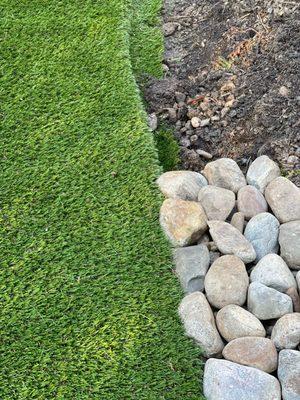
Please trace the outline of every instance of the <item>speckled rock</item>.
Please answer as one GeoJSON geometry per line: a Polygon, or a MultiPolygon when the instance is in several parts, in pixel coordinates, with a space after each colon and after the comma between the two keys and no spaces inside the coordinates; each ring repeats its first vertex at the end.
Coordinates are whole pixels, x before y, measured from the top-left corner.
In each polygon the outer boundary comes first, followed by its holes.
{"type": "Polygon", "coordinates": [[[300,220],[284,223],[280,226],[279,235],[279,240],[281,252],[281,255],[285,261],[286,261],[290,268],[297,269],[295,270],[300,270],[300,220]]]}
{"type": "Polygon", "coordinates": [[[241,188],[238,192],[237,199],[237,203],[238,211],[243,213],[246,219],[248,220],[260,213],[268,211],[268,206],[266,201],[263,195],[258,189],[250,185],[248,185],[241,188]]]}
{"type": "Polygon", "coordinates": [[[235,194],[231,191],[226,189],[208,185],[202,188],[199,192],[198,199],[202,206],[207,216],[208,220],[224,220],[228,217],[235,205],[235,194]]]}
{"type": "Polygon", "coordinates": [[[300,352],[295,350],[282,350],[279,354],[278,379],[279,378],[282,388],[282,396],[283,400],[300,400],[300,352]]]}
{"type": "Polygon", "coordinates": [[[233,226],[242,233],[244,232],[244,228],[245,218],[243,214],[244,213],[239,212],[235,212],[237,213],[234,213],[231,219],[231,225],[233,226]]]}
{"type": "Polygon", "coordinates": [[[253,161],[249,168],[246,176],[248,184],[254,186],[263,193],[266,187],[271,181],[280,176],[280,170],[277,164],[267,156],[264,155],[259,157],[253,161]]]}
{"type": "Polygon", "coordinates": [[[271,339],[272,339],[277,349],[281,350],[284,349],[295,349],[299,345],[300,341],[300,313],[291,313],[285,315],[278,320],[275,325],[272,331],[271,339]]]}

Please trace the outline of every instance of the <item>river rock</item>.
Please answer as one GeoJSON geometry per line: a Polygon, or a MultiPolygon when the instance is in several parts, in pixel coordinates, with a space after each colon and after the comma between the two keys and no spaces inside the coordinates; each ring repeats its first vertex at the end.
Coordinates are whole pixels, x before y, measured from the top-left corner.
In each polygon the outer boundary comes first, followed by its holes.
{"type": "Polygon", "coordinates": [[[294,312],[300,312],[300,297],[296,288],[294,287],[290,287],[285,293],[292,299],[294,312]]]}
{"type": "Polygon", "coordinates": [[[272,288],[270,288],[258,282],[254,282],[250,284],[248,292],[248,310],[261,320],[266,320],[271,319],[278,318],[293,311],[293,304],[291,298],[287,295],[280,292],[272,288]]]}
{"type": "Polygon", "coordinates": [[[295,350],[285,350],[287,349],[280,351],[279,356],[278,377],[280,381],[282,388],[282,396],[283,400],[300,400],[300,352],[295,350]]]}
{"type": "Polygon", "coordinates": [[[197,344],[201,347],[206,357],[210,357],[215,355],[219,355],[222,351],[224,346],[223,342],[217,330],[212,310],[203,293],[199,292],[195,292],[184,297],[179,307],[179,314],[184,325],[187,336],[195,340],[197,344]]]}
{"type": "Polygon", "coordinates": [[[294,349],[299,345],[300,341],[300,313],[291,313],[285,315],[278,320],[275,325],[272,331],[271,339],[272,339],[277,349],[281,350],[284,349],[294,349]]]}
{"type": "Polygon", "coordinates": [[[210,268],[205,277],[204,285],[207,298],[211,305],[219,309],[227,305],[232,304],[243,305],[246,300],[249,281],[248,275],[244,264],[238,257],[230,255],[226,255],[217,259],[210,268]]]}
{"type": "Polygon", "coordinates": [[[281,390],[280,385],[277,379],[271,375],[264,372],[258,369],[237,364],[226,360],[211,359],[206,362],[204,373],[203,384],[204,395],[207,400],[281,400],[281,390]]]}
{"type": "Polygon", "coordinates": [[[224,347],[222,354],[225,359],[236,363],[252,367],[257,368],[265,372],[270,373],[276,370],[277,368],[278,357],[276,348],[274,344],[270,339],[259,337],[241,337],[233,340],[224,347]]]}
{"type": "Polygon", "coordinates": [[[237,199],[237,203],[238,211],[243,213],[246,219],[248,220],[260,213],[268,211],[268,206],[266,201],[263,195],[258,189],[250,185],[248,185],[241,188],[238,192],[237,199]]]}
{"type": "Polygon", "coordinates": [[[241,307],[236,305],[228,305],[223,308],[217,313],[216,317],[216,321],[218,329],[221,334],[224,338],[228,342],[237,338],[244,337],[254,336],[255,337],[265,337],[266,333],[265,329],[261,322],[252,314],[248,311],[241,307]]]}
{"type": "Polygon", "coordinates": [[[160,223],[166,235],[174,246],[184,246],[196,243],[197,241],[206,230],[207,228],[206,216],[201,205],[196,202],[180,200],[181,199],[166,199],[163,203],[160,212],[160,223]]]}
{"type": "Polygon", "coordinates": [[[164,173],[157,179],[157,183],[161,191],[165,197],[170,198],[186,200],[194,201],[198,201],[198,195],[199,191],[202,187],[207,185],[207,181],[205,177],[199,173],[191,171],[169,171],[164,173]]]}
{"type": "Polygon", "coordinates": [[[298,285],[298,289],[300,293],[300,271],[298,272],[297,272],[296,276],[296,280],[298,285]]]}
{"type": "Polygon", "coordinates": [[[271,182],[267,187],[265,191],[265,197],[274,214],[281,223],[284,223],[296,220],[300,220],[300,189],[290,181],[286,178],[282,177],[278,177],[271,182]]]}
{"type": "Polygon", "coordinates": [[[243,213],[239,212],[235,212],[232,217],[231,222],[230,222],[232,226],[233,226],[242,233],[244,232],[245,217],[244,217],[243,213]]]}
{"type": "Polygon", "coordinates": [[[280,176],[280,170],[277,164],[267,156],[265,155],[259,157],[253,161],[249,168],[246,176],[248,184],[256,187],[260,192],[264,193],[265,188],[271,181],[280,176]]]}
{"type": "Polygon", "coordinates": [[[207,163],[203,171],[204,176],[206,177],[210,185],[212,185],[227,189],[237,193],[240,188],[246,185],[246,181],[244,176],[242,172],[237,164],[234,160],[227,158],[222,158],[208,163],[207,163]]]}
{"type": "Polygon", "coordinates": [[[296,288],[297,286],[295,279],[292,273],[282,258],[276,254],[268,254],[260,260],[256,266],[253,269],[250,275],[251,282],[258,282],[272,288],[284,293],[290,288],[296,288]]]}
{"type": "Polygon", "coordinates": [[[209,221],[208,224],[210,229],[210,233],[216,245],[220,251],[224,254],[232,254],[240,258],[245,263],[249,263],[255,260],[256,256],[255,250],[250,242],[243,236],[241,232],[234,227],[228,223],[221,221],[209,221]]]}
{"type": "Polygon", "coordinates": [[[202,206],[207,216],[208,220],[224,220],[228,217],[235,205],[235,195],[232,191],[222,188],[208,185],[202,188],[199,192],[198,199],[202,206]]]}
{"type": "Polygon", "coordinates": [[[187,293],[191,293],[197,291],[203,291],[204,287],[204,278],[208,269],[210,262],[210,256],[206,245],[200,244],[200,245],[178,248],[174,250],[174,256],[176,268],[176,272],[178,276],[183,289],[187,293]]]}
{"type": "Polygon", "coordinates": [[[281,251],[281,255],[287,263],[289,267],[300,271],[300,220],[292,221],[281,225],[279,232],[279,242],[281,251]]]}

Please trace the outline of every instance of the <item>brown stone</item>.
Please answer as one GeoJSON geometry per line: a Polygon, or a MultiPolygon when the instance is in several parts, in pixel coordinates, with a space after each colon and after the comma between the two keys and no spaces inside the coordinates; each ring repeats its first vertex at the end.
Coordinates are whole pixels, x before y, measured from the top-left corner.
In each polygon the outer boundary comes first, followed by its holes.
{"type": "Polygon", "coordinates": [[[242,233],[244,232],[244,228],[245,220],[244,214],[240,212],[237,212],[233,214],[231,221],[231,225],[235,227],[237,229],[242,233]]]}
{"type": "Polygon", "coordinates": [[[293,303],[293,307],[295,313],[296,312],[300,313],[300,298],[297,289],[294,287],[290,287],[286,292],[287,295],[291,297],[293,303]]]}
{"type": "Polygon", "coordinates": [[[237,198],[238,211],[243,213],[246,219],[249,220],[254,216],[260,213],[268,211],[268,206],[266,201],[263,195],[258,189],[253,186],[248,185],[241,188],[238,193],[237,198]]]}
{"type": "Polygon", "coordinates": [[[221,220],[225,221],[231,212],[235,205],[235,194],[231,191],[226,189],[208,185],[209,186],[202,187],[199,192],[198,199],[202,206],[207,216],[208,220],[221,220]]]}

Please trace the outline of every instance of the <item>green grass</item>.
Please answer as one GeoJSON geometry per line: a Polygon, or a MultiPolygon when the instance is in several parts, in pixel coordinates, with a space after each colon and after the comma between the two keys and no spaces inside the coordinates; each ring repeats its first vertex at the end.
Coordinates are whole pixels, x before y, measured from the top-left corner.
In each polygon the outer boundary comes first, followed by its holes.
{"type": "Polygon", "coordinates": [[[0,399],[156,400],[199,400],[201,371],[198,349],[185,338],[175,310],[182,295],[171,267],[170,249],[159,229],[157,217],[161,200],[153,183],[160,171],[152,134],[147,131],[144,113],[132,70],[132,61],[136,72],[148,71],[159,72],[161,38],[148,45],[139,43],[145,36],[138,31],[137,16],[131,28],[131,14],[134,9],[143,25],[153,29],[159,2],[147,0],[134,3],[127,0],[2,0],[0,7],[0,119],[1,123],[0,152],[0,393],[0,399]]]}

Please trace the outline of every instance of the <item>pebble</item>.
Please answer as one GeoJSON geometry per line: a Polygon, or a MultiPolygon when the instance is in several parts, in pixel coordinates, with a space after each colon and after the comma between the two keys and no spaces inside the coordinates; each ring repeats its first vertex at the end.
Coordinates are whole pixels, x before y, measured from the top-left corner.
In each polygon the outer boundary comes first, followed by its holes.
{"type": "Polygon", "coordinates": [[[231,222],[230,222],[232,226],[233,226],[242,233],[243,233],[244,230],[245,218],[243,214],[244,213],[239,212],[235,212],[232,217],[231,222]]]}
{"type": "Polygon", "coordinates": [[[196,151],[199,155],[200,156],[206,159],[212,159],[213,155],[208,152],[205,151],[201,149],[197,149],[196,151]]]}
{"type": "Polygon", "coordinates": [[[221,220],[225,221],[231,212],[235,205],[235,195],[232,191],[225,189],[209,185],[200,189],[198,197],[198,200],[201,204],[207,216],[208,220],[221,220]]]}
{"type": "Polygon", "coordinates": [[[279,232],[279,241],[281,252],[282,258],[286,261],[290,268],[297,270],[300,270],[300,220],[292,221],[281,225],[279,232]]]}
{"type": "Polygon", "coordinates": [[[254,249],[252,245],[236,228],[229,224],[225,222],[221,221],[207,221],[210,229],[209,231],[213,239],[221,253],[226,254],[232,254],[240,258],[245,263],[250,263],[256,259],[256,254],[254,249]]]}
{"type": "Polygon", "coordinates": [[[168,23],[163,24],[163,30],[164,36],[168,37],[169,36],[173,35],[178,28],[178,24],[176,23],[170,22],[166,22],[168,23]]]}
{"type": "Polygon", "coordinates": [[[265,329],[261,322],[252,314],[248,311],[241,307],[236,305],[228,305],[223,308],[217,313],[216,320],[217,326],[220,333],[227,342],[242,337],[265,337],[266,333],[265,329]]]}
{"type": "Polygon", "coordinates": [[[201,122],[200,118],[196,117],[193,117],[191,120],[191,125],[195,128],[201,127],[200,126],[200,122],[201,122]]]}
{"type": "Polygon", "coordinates": [[[299,345],[300,341],[300,313],[289,313],[280,318],[276,323],[272,331],[271,339],[272,339],[277,349],[281,350],[284,349],[295,349],[299,345]]]}
{"type": "Polygon", "coordinates": [[[186,95],[184,93],[176,91],[175,94],[175,98],[177,102],[177,103],[184,102],[185,102],[186,98],[186,95]]]}
{"type": "Polygon", "coordinates": [[[238,191],[237,200],[237,205],[238,211],[242,212],[247,220],[251,219],[251,218],[260,213],[266,212],[268,210],[268,206],[266,201],[264,197],[258,189],[253,186],[248,185],[243,187],[238,191]]]}
{"type": "Polygon", "coordinates": [[[179,315],[183,322],[187,336],[195,340],[198,345],[202,348],[204,356],[207,357],[217,356],[221,354],[224,346],[223,342],[217,330],[212,310],[203,293],[199,292],[195,292],[184,297],[179,307],[179,315]]]}
{"type": "Polygon", "coordinates": [[[227,255],[219,258],[215,261],[206,274],[204,284],[207,298],[210,304],[219,309],[220,309],[230,304],[243,305],[246,300],[249,281],[248,275],[244,263],[236,256],[227,255]]]}
{"type": "Polygon", "coordinates": [[[155,113],[153,113],[148,115],[148,125],[151,131],[155,131],[157,129],[158,125],[158,119],[155,113]]]}
{"type": "Polygon", "coordinates": [[[282,388],[282,396],[283,400],[300,400],[300,351],[292,350],[288,350],[287,349],[280,351],[279,356],[278,374],[278,378],[281,384],[282,388]]]}
{"type": "Polygon", "coordinates": [[[256,187],[260,192],[264,193],[266,186],[272,181],[276,178],[280,176],[280,170],[277,164],[267,156],[263,155],[255,159],[249,168],[246,177],[248,184],[256,187]]]}
{"type": "Polygon", "coordinates": [[[208,126],[210,123],[210,118],[202,120],[201,119],[200,126],[203,127],[208,126]]]}

